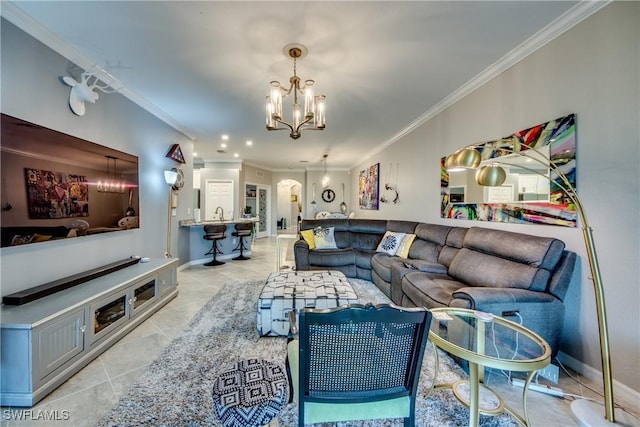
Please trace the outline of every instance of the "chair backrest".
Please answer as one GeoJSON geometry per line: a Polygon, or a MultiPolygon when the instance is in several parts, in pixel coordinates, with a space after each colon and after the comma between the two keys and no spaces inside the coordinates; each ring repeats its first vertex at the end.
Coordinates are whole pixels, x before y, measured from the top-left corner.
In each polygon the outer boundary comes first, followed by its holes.
{"type": "Polygon", "coordinates": [[[371,305],[354,304],[331,309],[301,309],[298,322],[299,346],[299,398],[301,402],[354,403],[367,402],[404,396],[415,396],[432,313],[422,308],[402,308],[391,304],[371,305]]]}
{"type": "Polygon", "coordinates": [[[252,230],[253,227],[253,223],[251,222],[238,222],[240,223],[236,223],[235,226],[236,231],[248,231],[252,230]]]}
{"type": "Polygon", "coordinates": [[[205,234],[217,234],[226,232],[227,226],[223,224],[218,224],[216,225],[204,225],[204,230],[205,234]]]}

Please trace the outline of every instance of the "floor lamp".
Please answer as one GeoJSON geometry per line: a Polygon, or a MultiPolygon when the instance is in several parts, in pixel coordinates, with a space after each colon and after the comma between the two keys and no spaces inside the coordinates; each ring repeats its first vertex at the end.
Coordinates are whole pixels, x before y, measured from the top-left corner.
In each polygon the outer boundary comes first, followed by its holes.
{"type": "Polygon", "coordinates": [[[171,251],[170,252],[171,244],[171,231],[172,227],[171,220],[172,206],[173,186],[177,183],[178,173],[175,169],[171,170],[164,171],[164,175],[166,183],[168,186],[168,211],[167,234],[167,243],[165,255],[166,258],[172,258],[171,251]]]}
{"type": "MultiPolygon", "coordinates": [[[[584,399],[575,400],[571,405],[572,412],[580,424],[586,426],[599,426],[617,422],[624,425],[637,425],[637,420],[629,414],[619,409],[614,411],[611,363],[605,300],[603,286],[591,228],[588,222],[583,206],[575,188],[558,165],[537,149],[531,147],[521,151],[514,148],[520,146],[512,143],[510,139],[496,141],[501,145],[495,149],[501,153],[512,154],[537,162],[557,175],[559,179],[553,181],[574,204],[582,226],[583,236],[594,287],[597,316],[598,321],[604,392],[605,414],[603,419],[600,404],[584,399]]],[[[445,168],[449,171],[457,171],[471,169],[476,169],[476,182],[482,186],[499,186],[503,184],[506,178],[506,173],[501,165],[517,167],[546,178],[551,181],[550,176],[543,174],[537,170],[509,163],[508,159],[504,160],[499,157],[490,159],[490,164],[481,166],[482,157],[478,149],[483,147],[474,144],[463,148],[445,159],[445,168]]]]}

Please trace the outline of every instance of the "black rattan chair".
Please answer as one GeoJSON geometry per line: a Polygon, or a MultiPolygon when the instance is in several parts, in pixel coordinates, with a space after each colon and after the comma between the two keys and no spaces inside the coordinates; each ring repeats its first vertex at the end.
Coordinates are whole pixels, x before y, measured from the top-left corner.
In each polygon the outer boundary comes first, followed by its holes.
{"type": "Polygon", "coordinates": [[[309,423],[391,418],[404,418],[404,426],[414,426],[416,395],[421,367],[432,314],[428,310],[420,308],[404,308],[393,305],[363,305],[356,304],[329,309],[304,309],[300,311],[298,321],[293,310],[289,315],[292,328],[292,337],[299,336],[289,342],[287,363],[296,401],[299,409],[299,426],[309,423]]]}

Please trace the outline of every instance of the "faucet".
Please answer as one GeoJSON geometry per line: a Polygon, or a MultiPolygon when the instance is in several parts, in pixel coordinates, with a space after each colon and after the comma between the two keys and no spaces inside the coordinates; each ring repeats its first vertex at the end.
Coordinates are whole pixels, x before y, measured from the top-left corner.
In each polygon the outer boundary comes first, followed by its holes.
{"type": "Polygon", "coordinates": [[[222,207],[218,206],[215,211],[214,214],[218,214],[218,211],[220,211],[220,221],[223,221],[224,219],[224,211],[222,207]]]}

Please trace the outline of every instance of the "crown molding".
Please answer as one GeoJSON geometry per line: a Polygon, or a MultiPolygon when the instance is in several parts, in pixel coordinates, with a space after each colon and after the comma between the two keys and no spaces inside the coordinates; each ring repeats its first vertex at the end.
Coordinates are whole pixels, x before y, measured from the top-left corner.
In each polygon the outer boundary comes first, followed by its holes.
{"type": "Polygon", "coordinates": [[[612,2],[614,0],[582,0],[577,4],[509,52],[504,56],[450,94],[373,150],[369,152],[369,156],[352,166],[355,168],[364,161],[369,159],[382,151],[459,101],[544,46],[559,36],[612,2]]]}
{"type": "Polygon", "coordinates": [[[183,126],[167,113],[139,94],[129,88],[122,82],[112,75],[108,73],[93,60],[77,50],[74,46],[53,32],[46,28],[32,17],[26,13],[11,1],[2,1],[0,9],[0,15],[18,27],[25,32],[67,59],[85,70],[96,69],[96,75],[99,79],[108,84],[118,92],[130,100],[191,140],[196,139],[192,132],[183,126]]]}
{"type": "MultiPolygon", "coordinates": [[[[354,167],[379,153],[485,84],[571,28],[609,4],[612,0],[581,1],[573,7],[519,45],[496,62],[457,89],[370,152],[368,156],[352,166],[354,167]]],[[[72,62],[84,69],[96,68],[97,63],[77,50],[69,43],[43,26],[11,1],[1,1],[0,16],[4,17],[30,35],[72,62]]],[[[190,139],[195,140],[193,133],[153,103],[127,87],[121,82],[98,66],[99,70],[97,77],[119,88],[118,92],[190,139]]]]}
{"type": "MultiPolygon", "coordinates": [[[[263,165],[247,161],[243,161],[242,164],[274,173],[297,173],[320,172],[324,172],[324,167],[320,166],[312,166],[304,168],[270,168],[263,165]]],[[[350,173],[352,169],[348,168],[327,168],[327,173],[334,172],[343,172],[350,173]]]]}
{"type": "MultiPolygon", "coordinates": [[[[264,170],[269,170],[273,173],[304,173],[307,171],[304,169],[284,169],[280,168],[278,169],[266,169],[264,170]]],[[[264,169],[264,167],[260,166],[253,166],[260,168],[264,169]]]]}

